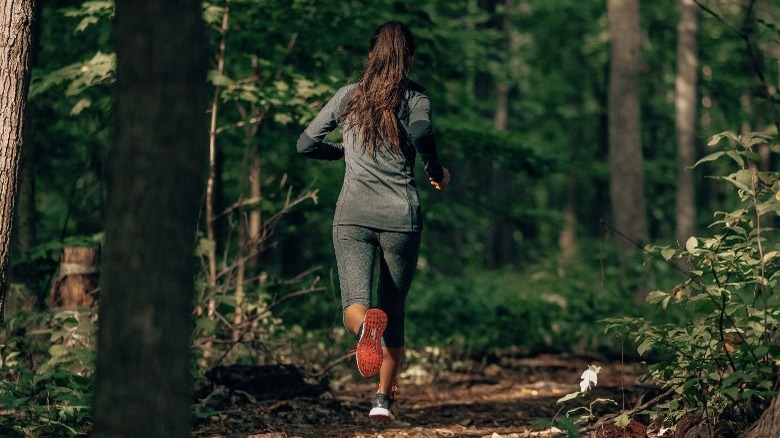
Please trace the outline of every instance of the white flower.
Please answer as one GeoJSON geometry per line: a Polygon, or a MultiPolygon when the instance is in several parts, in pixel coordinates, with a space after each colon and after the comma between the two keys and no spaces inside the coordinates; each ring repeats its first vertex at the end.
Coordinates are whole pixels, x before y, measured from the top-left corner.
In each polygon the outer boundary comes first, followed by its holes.
{"type": "Polygon", "coordinates": [[[591,382],[595,387],[597,383],[598,374],[601,368],[600,366],[590,365],[588,369],[582,373],[581,377],[582,381],[580,384],[580,392],[585,393],[591,386],[591,382]]]}

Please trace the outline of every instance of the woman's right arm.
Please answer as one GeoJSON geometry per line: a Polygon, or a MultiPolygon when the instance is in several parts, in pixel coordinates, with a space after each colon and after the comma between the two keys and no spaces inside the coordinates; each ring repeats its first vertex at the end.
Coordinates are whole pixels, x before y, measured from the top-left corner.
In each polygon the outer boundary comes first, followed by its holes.
{"type": "Polygon", "coordinates": [[[296,147],[298,153],[310,158],[326,160],[337,160],[343,158],[344,154],[343,146],[338,143],[327,142],[323,141],[324,137],[338,126],[338,122],[340,103],[344,96],[344,89],[342,88],[331,98],[301,134],[297,142],[296,147]]]}

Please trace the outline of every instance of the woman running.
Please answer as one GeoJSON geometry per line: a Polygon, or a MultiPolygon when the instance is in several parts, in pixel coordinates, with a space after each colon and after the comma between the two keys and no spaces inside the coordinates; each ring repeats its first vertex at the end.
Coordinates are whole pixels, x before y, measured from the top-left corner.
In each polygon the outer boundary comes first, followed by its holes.
{"type": "Polygon", "coordinates": [[[356,362],[360,373],[368,379],[379,374],[379,387],[374,397],[369,417],[392,421],[395,417],[391,410],[395,382],[403,355],[405,302],[413,277],[419,253],[422,216],[414,174],[415,158],[419,155],[432,186],[438,190],[446,188],[450,181],[450,172],[440,164],[432,130],[430,102],[422,87],[407,78],[414,59],[415,45],[413,35],[407,26],[399,22],[387,22],[379,27],[370,39],[369,53],[358,82],[340,88],[298,138],[297,151],[307,157],[326,160],[345,159],[345,177],[336,206],[333,223],[333,240],[340,284],[344,325],[349,332],[357,336],[356,362]],[[371,308],[372,282],[376,259],[380,262],[376,306],[371,308]],[[323,137],[341,125],[344,130],[343,143],[324,142],[323,137]]]}

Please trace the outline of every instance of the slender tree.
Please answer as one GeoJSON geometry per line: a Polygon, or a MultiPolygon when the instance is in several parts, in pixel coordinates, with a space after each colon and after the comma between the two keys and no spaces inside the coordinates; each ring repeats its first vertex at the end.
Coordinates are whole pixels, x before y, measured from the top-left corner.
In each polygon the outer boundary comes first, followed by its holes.
{"type": "Polygon", "coordinates": [[[191,377],[190,339],[191,335],[194,286],[194,241],[207,153],[205,32],[200,1],[116,0],[114,33],[117,61],[113,135],[109,158],[108,198],[103,259],[94,407],[95,437],[184,437],[190,435],[191,377]]]}
{"type": "Polygon", "coordinates": [[[693,0],[678,0],[680,15],[678,26],[677,67],[675,86],[676,91],[675,100],[675,113],[678,153],[678,180],[676,198],[676,234],[679,245],[684,245],[688,238],[694,235],[696,219],[695,190],[693,174],[690,168],[695,162],[695,141],[696,136],[698,59],[697,48],[698,18],[697,16],[698,8],[693,0]]]}
{"type": "Polygon", "coordinates": [[[618,240],[624,255],[634,252],[636,243],[640,243],[647,238],[647,222],[644,190],[643,165],[641,142],[638,83],[641,65],[640,52],[641,44],[639,0],[607,0],[610,42],[610,61],[608,95],[608,103],[609,159],[611,172],[610,194],[615,228],[625,237],[618,240]]]}
{"type": "Polygon", "coordinates": [[[33,20],[33,2],[20,0],[0,2],[0,325],[3,321],[5,298],[8,286],[8,273],[10,262],[10,242],[18,188],[26,105],[29,82],[29,69],[31,42],[31,24],[33,20]]]}
{"type": "MultiPolygon", "coordinates": [[[[496,131],[506,132],[508,128],[509,110],[509,94],[511,86],[508,80],[511,76],[511,68],[516,49],[513,40],[515,31],[512,21],[512,13],[515,6],[513,0],[504,0],[502,12],[498,16],[498,26],[502,33],[504,42],[504,48],[499,56],[503,67],[496,75],[495,81],[496,105],[493,120],[493,125],[496,131]]],[[[506,213],[490,216],[490,234],[488,238],[488,252],[487,257],[488,267],[497,268],[514,262],[516,258],[515,241],[513,235],[514,227],[506,213]]],[[[489,178],[489,189],[491,198],[495,200],[500,199],[507,193],[507,188],[511,186],[513,179],[511,174],[501,163],[493,162],[487,174],[489,178]]]]}

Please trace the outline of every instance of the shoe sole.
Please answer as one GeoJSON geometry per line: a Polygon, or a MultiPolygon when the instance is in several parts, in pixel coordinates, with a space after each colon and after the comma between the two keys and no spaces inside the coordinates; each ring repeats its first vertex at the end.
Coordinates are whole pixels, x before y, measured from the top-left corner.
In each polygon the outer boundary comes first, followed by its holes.
{"type": "Polygon", "coordinates": [[[387,409],[376,407],[372,408],[369,414],[369,417],[376,420],[385,421],[391,421],[395,419],[392,413],[387,409]]]}
{"type": "Polygon", "coordinates": [[[357,345],[356,358],[358,369],[361,374],[364,378],[371,378],[377,375],[380,371],[383,360],[383,352],[381,342],[382,336],[387,324],[387,316],[381,309],[369,309],[364,318],[363,329],[362,333],[357,345]]]}

